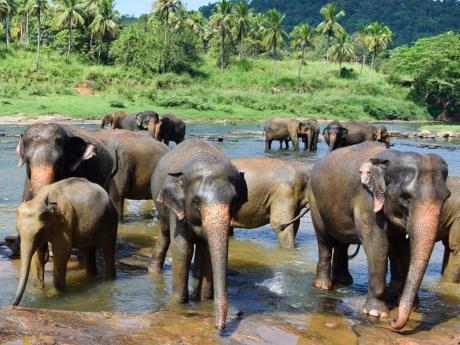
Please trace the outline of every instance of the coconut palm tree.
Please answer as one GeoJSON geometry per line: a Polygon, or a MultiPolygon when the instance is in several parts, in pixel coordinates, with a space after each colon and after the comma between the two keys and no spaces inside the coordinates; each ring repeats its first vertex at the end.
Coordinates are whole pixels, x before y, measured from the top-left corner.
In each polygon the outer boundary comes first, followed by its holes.
{"type": "Polygon", "coordinates": [[[257,56],[264,48],[262,44],[265,29],[265,25],[266,19],[265,14],[261,13],[251,14],[249,17],[248,37],[249,36],[253,42],[253,49],[255,54],[253,55],[257,56]]]}
{"type": "Polygon", "coordinates": [[[95,38],[99,39],[98,64],[100,60],[103,41],[107,39],[115,36],[118,25],[116,21],[116,17],[114,9],[114,4],[113,0],[99,0],[97,3],[97,12],[96,16],[90,26],[92,32],[95,38]]]}
{"type": "Polygon", "coordinates": [[[266,28],[264,33],[264,37],[263,41],[266,46],[272,51],[274,63],[274,80],[277,81],[277,48],[282,48],[284,44],[284,39],[288,36],[286,32],[281,28],[281,26],[285,18],[285,15],[283,15],[275,9],[273,9],[268,11],[266,21],[266,28]]]}
{"type": "Polygon", "coordinates": [[[354,51],[353,46],[351,42],[350,36],[346,33],[342,33],[336,37],[335,43],[331,46],[330,51],[331,56],[338,60],[339,66],[339,76],[341,75],[342,65],[343,60],[354,55],[354,51]]]}
{"type": "Polygon", "coordinates": [[[331,39],[337,35],[345,32],[344,28],[337,22],[341,17],[345,16],[345,12],[342,10],[337,13],[337,7],[335,3],[328,3],[327,5],[321,8],[320,13],[324,19],[317,27],[317,31],[323,35],[327,35],[327,50],[326,54],[328,64],[329,62],[329,50],[331,43],[331,39]]]}
{"type": "Polygon", "coordinates": [[[384,26],[377,22],[375,22],[367,26],[368,37],[367,44],[368,48],[372,53],[372,58],[370,71],[369,78],[370,82],[372,79],[372,74],[374,67],[375,59],[377,55],[386,49],[390,44],[392,40],[392,32],[388,26],[384,26]]]}
{"type": "Polygon", "coordinates": [[[37,22],[37,44],[36,67],[37,72],[39,68],[40,58],[41,33],[41,20],[42,14],[43,14],[50,10],[48,0],[29,0],[28,5],[29,11],[31,14],[36,16],[37,22]]]}
{"type": "Polygon", "coordinates": [[[13,0],[0,0],[0,17],[4,17],[3,18],[5,22],[5,29],[6,43],[8,47],[10,43],[10,18],[11,16],[15,11],[17,7],[17,3],[13,0]]]}
{"type": "Polygon", "coordinates": [[[59,28],[68,28],[68,45],[67,58],[71,57],[70,56],[72,41],[72,31],[75,27],[79,25],[83,26],[85,22],[84,17],[86,15],[85,10],[85,5],[78,0],[59,0],[56,4],[56,12],[57,14],[56,23],[59,28]]]}
{"type": "Polygon", "coordinates": [[[162,68],[162,72],[165,73],[166,65],[166,58],[168,46],[168,41],[169,21],[171,14],[180,10],[184,8],[182,4],[179,0],[156,0],[152,5],[155,12],[158,13],[160,19],[163,23],[164,29],[164,47],[162,68]]]}
{"type": "Polygon", "coordinates": [[[366,63],[366,58],[368,54],[369,50],[368,48],[369,46],[369,41],[368,43],[369,37],[368,26],[364,26],[359,30],[358,35],[359,42],[363,49],[363,54],[361,67],[360,72],[360,76],[366,63]]]}
{"type": "Polygon", "coordinates": [[[305,51],[307,47],[313,47],[314,43],[314,33],[310,27],[307,23],[303,23],[296,26],[293,30],[290,35],[293,38],[291,42],[291,47],[296,48],[301,47],[301,57],[299,62],[298,73],[298,79],[300,79],[301,73],[301,68],[304,63],[305,55],[305,51]]]}
{"type": "Polygon", "coordinates": [[[235,11],[235,27],[236,25],[235,31],[236,41],[239,45],[239,60],[241,60],[243,56],[243,47],[245,35],[247,34],[249,23],[249,19],[253,12],[249,9],[248,2],[242,1],[236,4],[235,11]]]}
{"type": "MultiPolygon", "coordinates": [[[[24,41],[24,17],[28,18],[27,0],[17,0],[17,5],[16,12],[18,16],[19,25],[19,29],[18,36],[20,40],[23,47],[25,46],[24,41]]],[[[26,29],[29,29],[27,28],[28,26],[27,19],[26,20],[26,29]]]]}
{"type": "Polygon", "coordinates": [[[227,37],[227,33],[231,30],[232,22],[233,9],[233,5],[230,1],[222,0],[215,6],[213,15],[211,17],[211,26],[217,28],[218,26],[220,33],[220,68],[223,69],[225,68],[226,51],[225,50],[225,42],[227,37]]]}

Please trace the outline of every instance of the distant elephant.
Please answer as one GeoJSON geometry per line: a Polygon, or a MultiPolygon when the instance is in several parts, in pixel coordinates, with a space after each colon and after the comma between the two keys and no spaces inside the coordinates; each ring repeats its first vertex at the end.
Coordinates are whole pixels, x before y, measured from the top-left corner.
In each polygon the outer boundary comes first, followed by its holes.
{"type": "Polygon", "coordinates": [[[83,178],[69,178],[44,187],[39,192],[33,200],[22,203],[17,210],[17,229],[21,239],[21,270],[19,284],[12,305],[17,306],[20,302],[26,286],[31,265],[33,266],[39,285],[44,288],[44,270],[47,254],[42,249],[49,241],[52,245],[53,253],[53,280],[55,288],[59,290],[65,290],[67,264],[71,254],[72,248],[78,248],[85,258],[87,274],[97,274],[96,259],[96,248],[101,246],[104,257],[106,279],[112,279],[116,277],[115,254],[117,234],[117,213],[107,193],[102,187],[83,178]]]}
{"type": "Polygon", "coordinates": [[[162,140],[168,146],[170,141],[174,141],[177,144],[181,143],[184,139],[186,130],[186,125],[184,121],[171,114],[165,114],[154,120],[148,127],[149,133],[157,140],[161,142],[162,140]]]}
{"type": "Polygon", "coordinates": [[[317,120],[316,119],[306,120],[307,123],[305,127],[306,129],[306,134],[301,136],[306,145],[305,147],[305,151],[317,151],[317,146],[320,130],[320,126],[317,120]]]}
{"type": "Polygon", "coordinates": [[[348,133],[348,129],[344,128],[344,126],[339,122],[334,120],[326,126],[326,127],[323,131],[323,135],[325,141],[329,147],[329,153],[336,149],[347,146],[347,142],[346,140],[348,133]]]}
{"type": "Polygon", "coordinates": [[[137,131],[148,130],[149,126],[153,122],[157,122],[160,116],[156,112],[152,111],[145,111],[143,112],[139,112],[131,114],[122,119],[121,126],[116,128],[128,130],[133,131],[137,131]]]}
{"type": "Polygon", "coordinates": [[[232,220],[231,227],[251,229],[270,224],[278,237],[281,246],[287,248],[294,248],[296,235],[299,227],[299,219],[282,230],[280,226],[289,222],[308,206],[307,186],[311,167],[304,163],[267,158],[245,158],[232,160],[233,165],[244,175],[247,191],[247,202],[243,203],[239,211],[232,220]]]}
{"type": "Polygon", "coordinates": [[[399,313],[397,321],[392,323],[392,328],[401,329],[406,324],[436,239],[439,219],[444,202],[451,195],[446,183],[448,164],[438,155],[420,155],[409,152],[400,152],[386,149],[377,143],[366,142],[332,152],[313,166],[309,182],[309,198],[313,223],[317,237],[319,257],[314,287],[325,289],[331,289],[331,267],[332,249],[338,244],[362,244],[367,255],[369,287],[367,299],[362,312],[373,316],[388,317],[388,309],[385,303],[385,280],[389,248],[402,237],[409,235],[411,239],[410,248],[411,255],[408,263],[409,271],[399,306],[399,313]]]}
{"type": "MultiPolygon", "coordinates": [[[[275,140],[280,141],[281,145],[282,145],[283,140],[288,147],[288,141],[291,140],[294,147],[294,151],[299,151],[299,138],[306,137],[311,130],[308,121],[301,121],[291,118],[275,117],[267,120],[264,131],[266,144],[265,149],[265,153],[271,150],[272,141],[275,140]]],[[[307,142],[304,147],[307,148],[307,142]]]]}
{"type": "Polygon", "coordinates": [[[121,124],[122,120],[128,116],[128,113],[124,112],[113,112],[115,113],[103,115],[105,116],[101,119],[100,129],[105,128],[106,125],[110,125],[111,130],[112,129],[121,128],[121,124]]]}
{"type": "Polygon", "coordinates": [[[129,131],[116,129],[118,130],[98,130],[93,132],[94,137],[98,138],[106,147],[111,153],[115,162],[116,171],[109,189],[111,198],[117,208],[119,219],[123,221],[124,205],[125,198],[136,200],[147,200],[151,199],[150,185],[151,177],[156,167],[162,156],[166,154],[169,150],[167,146],[153,139],[147,132],[137,133],[129,131]]]}
{"type": "Polygon", "coordinates": [[[206,255],[209,260],[204,260],[207,282],[211,282],[215,295],[216,327],[221,331],[225,326],[227,311],[227,272],[229,235],[231,218],[236,214],[244,196],[244,179],[223,152],[207,142],[197,139],[189,139],[178,145],[175,149],[168,152],[160,161],[152,177],[151,190],[155,206],[158,211],[161,234],[156,244],[149,267],[150,271],[161,272],[170,242],[172,247],[173,271],[172,285],[173,297],[179,303],[188,302],[188,279],[194,244],[200,247],[200,251],[206,255]]]}

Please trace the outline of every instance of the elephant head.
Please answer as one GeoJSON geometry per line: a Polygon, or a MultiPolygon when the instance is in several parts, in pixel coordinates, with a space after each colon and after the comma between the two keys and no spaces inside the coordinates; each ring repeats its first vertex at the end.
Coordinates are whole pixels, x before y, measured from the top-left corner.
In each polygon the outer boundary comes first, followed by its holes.
{"type": "Polygon", "coordinates": [[[17,230],[21,239],[21,261],[20,278],[15,296],[12,305],[17,306],[21,300],[26,286],[31,265],[32,256],[39,247],[47,242],[50,236],[50,229],[53,216],[57,211],[57,204],[52,202],[34,199],[34,200],[22,203],[17,209],[17,230]]]}
{"type": "Polygon", "coordinates": [[[225,326],[227,311],[227,269],[230,222],[241,204],[241,191],[244,184],[242,176],[230,162],[219,162],[199,161],[185,167],[181,170],[169,172],[168,176],[158,196],[157,201],[167,206],[176,216],[180,220],[186,223],[191,227],[201,227],[204,237],[208,242],[212,266],[216,322],[216,327],[221,331],[225,326]]]}
{"type": "Polygon", "coordinates": [[[380,142],[384,142],[385,143],[387,148],[389,148],[391,144],[391,139],[386,127],[384,126],[377,126],[379,127],[375,127],[374,135],[374,139],[380,142]]]}
{"type": "Polygon", "coordinates": [[[156,140],[160,141],[162,140],[167,129],[171,124],[171,120],[169,117],[163,116],[162,116],[155,122],[154,135],[153,135],[156,140]]]}
{"type": "Polygon", "coordinates": [[[159,115],[156,112],[152,111],[146,111],[136,114],[135,120],[137,125],[139,129],[144,130],[149,130],[149,125],[153,122],[157,123],[159,119],[159,115]]]}
{"type": "Polygon", "coordinates": [[[370,192],[373,198],[373,209],[375,213],[383,212],[385,218],[391,227],[410,236],[410,262],[409,271],[400,302],[398,319],[392,323],[392,328],[399,329],[404,327],[409,317],[412,306],[423,277],[435,243],[440,213],[445,200],[450,196],[450,192],[446,185],[448,170],[446,162],[440,157],[436,155],[427,155],[423,156],[413,153],[405,153],[394,151],[384,151],[360,166],[361,181],[370,192]]]}
{"type": "Polygon", "coordinates": [[[31,182],[32,197],[35,196],[42,187],[68,177],[77,170],[81,163],[95,156],[97,152],[96,146],[87,142],[80,137],[71,135],[64,127],[54,124],[37,124],[30,127],[24,134],[16,150],[19,157],[18,168],[26,163],[27,167],[27,175],[31,182]]]}
{"type": "Polygon", "coordinates": [[[108,125],[112,126],[112,124],[114,120],[112,115],[110,114],[106,114],[102,119],[100,124],[100,128],[102,129],[105,128],[106,125],[108,125]]]}
{"type": "Polygon", "coordinates": [[[323,131],[323,135],[326,141],[329,146],[329,153],[336,149],[342,147],[346,146],[346,138],[348,134],[348,130],[341,125],[338,121],[332,121],[323,131]]]}

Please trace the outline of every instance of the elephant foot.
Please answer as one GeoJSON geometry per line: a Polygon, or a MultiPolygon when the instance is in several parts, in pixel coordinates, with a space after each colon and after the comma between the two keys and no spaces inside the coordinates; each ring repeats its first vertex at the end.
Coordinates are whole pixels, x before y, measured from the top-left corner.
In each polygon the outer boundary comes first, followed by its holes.
{"type": "Polygon", "coordinates": [[[163,273],[163,265],[160,263],[155,261],[151,261],[147,266],[147,269],[149,273],[152,273],[159,274],[163,273]]]}
{"type": "Polygon", "coordinates": [[[367,299],[363,307],[362,312],[367,315],[374,316],[372,317],[388,318],[389,316],[389,311],[384,301],[382,301],[375,299],[367,299]]]}
{"type": "Polygon", "coordinates": [[[350,273],[348,272],[346,273],[338,274],[334,274],[332,279],[334,284],[340,284],[344,286],[348,286],[352,284],[353,284],[353,279],[350,273]]]}
{"type": "Polygon", "coordinates": [[[315,288],[323,290],[331,290],[332,288],[332,283],[330,279],[323,279],[317,278],[313,281],[312,286],[315,288]]]}

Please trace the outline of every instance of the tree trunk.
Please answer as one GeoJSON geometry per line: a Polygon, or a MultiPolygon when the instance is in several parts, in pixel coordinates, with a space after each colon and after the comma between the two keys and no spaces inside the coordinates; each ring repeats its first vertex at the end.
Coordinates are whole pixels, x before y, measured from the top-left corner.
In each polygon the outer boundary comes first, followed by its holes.
{"type": "Polygon", "coordinates": [[[225,61],[224,62],[225,54],[225,28],[222,22],[221,24],[221,36],[220,59],[220,68],[223,69],[224,69],[225,61]]]}
{"type": "Polygon", "coordinates": [[[19,18],[20,32],[20,37],[21,45],[24,46],[23,37],[23,15],[21,14],[19,18]]]}
{"type": "Polygon", "coordinates": [[[93,34],[91,31],[90,38],[90,50],[92,48],[93,44],[93,34]]]}
{"type": "Polygon", "coordinates": [[[305,47],[303,44],[302,49],[301,57],[298,69],[298,78],[300,81],[301,77],[301,69],[304,62],[304,55],[305,51],[305,47]]]}
{"type": "Polygon", "coordinates": [[[67,59],[69,62],[70,58],[71,47],[72,37],[72,20],[70,20],[69,27],[69,37],[68,46],[67,59]]]}
{"type": "Polygon", "coordinates": [[[372,56],[371,65],[369,77],[369,81],[372,81],[372,74],[374,65],[375,57],[375,52],[373,52],[372,56]]]}
{"type": "Polygon", "coordinates": [[[100,64],[100,60],[102,47],[102,41],[101,41],[99,46],[98,53],[98,58],[97,63],[100,64]]]}
{"type": "Polygon", "coordinates": [[[274,68],[274,80],[276,83],[278,76],[277,66],[276,53],[276,41],[273,49],[274,68]]]}
{"type": "Polygon", "coordinates": [[[241,62],[243,55],[243,40],[241,39],[239,43],[239,59],[241,62]]]}
{"type": "Polygon", "coordinates": [[[164,42],[163,59],[162,68],[162,72],[164,75],[166,68],[166,57],[167,53],[168,35],[168,28],[167,19],[164,24],[164,42]]]}
{"type": "Polygon", "coordinates": [[[5,18],[5,26],[6,42],[6,43],[8,47],[10,43],[9,36],[9,16],[8,14],[5,18]]]}
{"type": "Polygon", "coordinates": [[[327,59],[327,64],[329,64],[329,51],[331,39],[331,35],[329,34],[328,33],[327,49],[326,55],[327,59]]]}
{"type": "Polygon", "coordinates": [[[366,53],[364,53],[363,56],[363,60],[361,65],[360,76],[362,75],[363,70],[366,60],[366,53]]]}
{"type": "Polygon", "coordinates": [[[342,63],[342,59],[340,56],[339,58],[339,78],[341,75],[342,63]]]}
{"type": "Polygon", "coordinates": [[[27,47],[30,41],[29,28],[29,12],[27,12],[26,15],[26,29],[25,27],[27,39],[26,44],[27,47]]]}
{"type": "Polygon", "coordinates": [[[37,13],[37,46],[36,65],[36,71],[40,70],[39,69],[40,57],[40,42],[41,36],[40,38],[41,30],[41,17],[40,10],[38,10],[37,13]]]}

